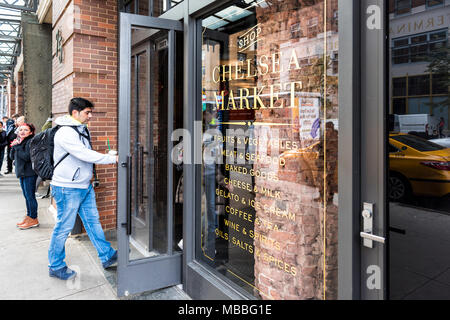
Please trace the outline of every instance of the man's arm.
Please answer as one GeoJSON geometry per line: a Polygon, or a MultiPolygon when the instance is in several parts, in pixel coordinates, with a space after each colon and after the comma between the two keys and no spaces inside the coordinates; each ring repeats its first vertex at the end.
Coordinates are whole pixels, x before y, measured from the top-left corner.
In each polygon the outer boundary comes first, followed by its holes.
{"type": "Polygon", "coordinates": [[[66,152],[82,161],[90,163],[101,164],[111,164],[116,163],[116,157],[94,151],[85,146],[82,140],[80,140],[80,135],[74,130],[70,128],[62,127],[56,134],[54,140],[55,145],[59,145],[66,152]]]}

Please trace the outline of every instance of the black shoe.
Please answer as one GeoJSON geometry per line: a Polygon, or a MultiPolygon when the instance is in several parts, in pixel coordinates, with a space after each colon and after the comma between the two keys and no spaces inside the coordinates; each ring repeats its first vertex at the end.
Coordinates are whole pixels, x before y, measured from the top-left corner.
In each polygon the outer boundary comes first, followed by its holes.
{"type": "Polygon", "coordinates": [[[58,278],[62,280],[67,280],[71,279],[75,277],[77,273],[66,266],[62,268],[57,270],[55,270],[49,269],[49,276],[58,278]]]}
{"type": "Polygon", "coordinates": [[[5,175],[8,174],[12,173],[12,171],[8,171],[4,172],[5,175]]]}
{"type": "Polygon", "coordinates": [[[117,252],[116,250],[112,257],[108,260],[106,262],[102,263],[103,268],[106,269],[112,266],[117,262],[117,257],[118,259],[117,252]]]}

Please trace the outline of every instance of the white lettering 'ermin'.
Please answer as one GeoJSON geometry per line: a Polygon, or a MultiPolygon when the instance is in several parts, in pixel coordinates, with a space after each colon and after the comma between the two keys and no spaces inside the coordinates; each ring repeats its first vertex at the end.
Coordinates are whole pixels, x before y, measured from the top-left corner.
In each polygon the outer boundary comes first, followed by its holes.
{"type": "Polygon", "coordinates": [[[211,314],[212,310],[212,307],[204,307],[196,306],[198,307],[188,306],[187,304],[183,307],[179,307],[178,314],[181,315],[205,315],[207,319],[211,314]]]}

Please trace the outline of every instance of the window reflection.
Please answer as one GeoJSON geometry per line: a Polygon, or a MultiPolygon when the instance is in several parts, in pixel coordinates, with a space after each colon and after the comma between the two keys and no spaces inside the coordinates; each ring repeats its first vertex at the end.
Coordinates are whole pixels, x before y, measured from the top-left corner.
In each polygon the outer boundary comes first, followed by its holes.
{"type": "Polygon", "coordinates": [[[121,0],[120,3],[120,11],[130,13],[148,16],[152,16],[156,17],[159,16],[170,9],[183,2],[183,0],[121,0]]]}
{"type": "Polygon", "coordinates": [[[450,245],[450,235],[447,231],[450,226],[450,183],[449,92],[449,62],[448,31],[450,15],[450,5],[442,1],[396,1],[390,0],[390,75],[389,135],[388,139],[389,161],[388,186],[390,234],[390,275],[390,299],[450,299],[450,261],[448,257],[448,249],[450,245]]]}
{"type": "Polygon", "coordinates": [[[337,299],[337,173],[338,99],[337,94],[338,72],[338,57],[337,0],[322,1],[288,0],[282,2],[245,0],[236,2],[202,19],[202,87],[203,149],[201,210],[197,214],[201,234],[197,235],[197,259],[252,295],[261,299],[337,299]]]}

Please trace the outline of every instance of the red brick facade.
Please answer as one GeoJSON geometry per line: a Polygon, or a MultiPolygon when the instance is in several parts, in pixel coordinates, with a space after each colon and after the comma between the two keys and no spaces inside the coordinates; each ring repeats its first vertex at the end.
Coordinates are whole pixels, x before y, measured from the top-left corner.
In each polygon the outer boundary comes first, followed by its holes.
{"type": "MultiPolygon", "coordinates": [[[[93,116],[89,126],[92,135],[93,149],[102,153],[108,152],[108,139],[112,149],[117,150],[117,105],[118,101],[117,72],[117,48],[118,26],[117,1],[111,0],[70,0],[53,3],[53,91],[52,106],[54,117],[67,113],[68,103],[72,97],[83,97],[93,102],[95,106],[93,116]],[[57,44],[56,37],[59,31],[62,37],[63,59],[61,64],[57,53],[57,44]]],[[[115,165],[97,166],[97,172],[100,182],[100,186],[96,191],[100,219],[104,229],[112,229],[116,227],[116,201],[117,171],[115,165]]]]}

